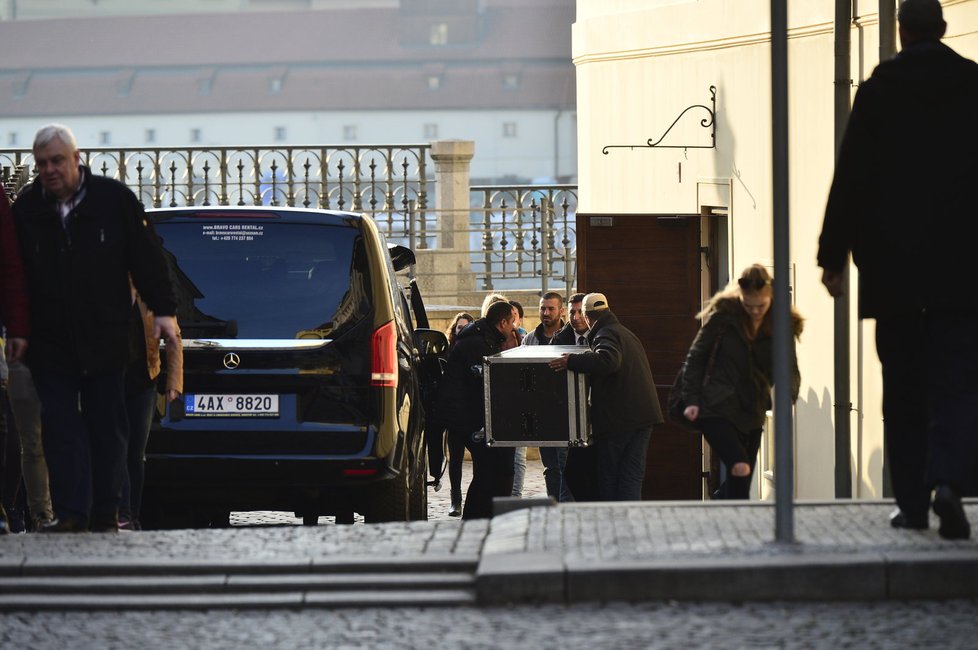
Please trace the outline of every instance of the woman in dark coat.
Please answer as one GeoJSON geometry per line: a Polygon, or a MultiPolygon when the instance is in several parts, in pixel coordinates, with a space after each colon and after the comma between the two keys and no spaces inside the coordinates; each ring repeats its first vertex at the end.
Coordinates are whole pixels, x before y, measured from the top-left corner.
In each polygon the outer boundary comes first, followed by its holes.
{"type": "MultiPolygon", "coordinates": [[[[700,314],[703,324],[688,353],[683,382],[684,415],[701,432],[728,469],[728,477],[713,496],[726,499],[748,499],[766,412],[771,406],[773,348],[772,343],[772,278],[764,266],[755,263],[743,272],[737,283],[715,294],[700,314]]],[[[794,342],[801,334],[803,323],[801,316],[792,308],[793,337],[791,351],[792,370],[791,395],[793,401],[797,399],[800,381],[794,342]]]]}
{"type": "MultiPolygon", "coordinates": [[[[448,468],[450,484],[451,506],[449,516],[460,517],[462,513],[462,491],[461,487],[465,442],[464,438],[449,435],[447,437],[449,452],[449,461],[448,468]]],[[[459,312],[455,317],[447,332],[449,344],[449,353],[455,347],[460,333],[475,320],[468,312],[459,312]]]]}

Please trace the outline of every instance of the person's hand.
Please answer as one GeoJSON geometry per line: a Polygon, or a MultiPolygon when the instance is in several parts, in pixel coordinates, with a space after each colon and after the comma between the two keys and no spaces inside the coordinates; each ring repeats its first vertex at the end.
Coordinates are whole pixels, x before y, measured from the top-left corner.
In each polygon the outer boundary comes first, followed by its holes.
{"type": "Polygon", "coordinates": [[[837,298],[843,296],[843,290],[844,272],[840,271],[834,271],[827,269],[823,269],[821,281],[826,288],[828,292],[832,297],[837,298]]]}
{"type": "Polygon", "coordinates": [[[25,354],[28,347],[28,342],[26,338],[16,337],[10,337],[7,341],[5,348],[5,353],[8,363],[15,363],[23,360],[25,354]]]}
{"type": "Polygon", "coordinates": [[[166,399],[168,403],[177,401],[180,397],[180,393],[174,389],[168,389],[166,392],[166,399]]]}
{"type": "Polygon", "coordinates": [[[167,346],[175,349],[181,345],[180,331],[175,316],[154,316],[154,339],[163,338],[167,346]]]}
{"type": "Polygon", "coordinates": [[[693,405],[689,405],[684,409],[683,414],[686,419],[692,422],[695,422],[699,415],[700,409],[698,406],[693,405]]]}
{"type": "Polygon", "coordinates": [[[570,354],[563,354],[563,355],[548,362],[549,367],[556,372],[562,372],[567,370],[567,361],[570,354]]]}

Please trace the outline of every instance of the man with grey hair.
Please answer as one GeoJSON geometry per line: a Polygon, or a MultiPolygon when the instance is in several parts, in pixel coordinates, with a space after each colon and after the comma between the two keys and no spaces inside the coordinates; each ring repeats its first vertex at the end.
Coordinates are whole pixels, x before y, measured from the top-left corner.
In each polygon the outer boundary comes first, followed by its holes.
{"type": "Polygon", "coordinates": [[[591,350],[563,356],[548,363],[556,371],[570,371],[586,373],[590,376],[590,417],[592,429],[597,498],[603,501],[640,500],[646,464],[647,451],[654,425],[662,423],[663,419],[649,362],[644,347],[636,335],[621,324],[611,310],[607,297],[601,293],[588,293],[583,300],[584,317],[589,329],[587,339],[591,350]]]}
{"type": "Polygon", "coordinates": [[[933,509],[940,519],[939,535],[949,539],[969,538],[970,528],[959,497],[973,488],[978,440],[978,338],[973,333],[978,303],[964,292],[966,278],[974,276],[974,243],[978,238],[978,208],[972,196],[978,181],[978,132],[969,124],[978,104],[978,63],[965,59],[941,42],[947,28],[939,0],[904,0],[898,12],[901,53],[876,67],[871,77],[859,86],[839,154],[819,242],[818,263],[823,269],[822,280],[832,297],[844,291],[844,272],[850,252],[859,272],[859,316],[876,319],[876,345],[882,367],[884,433],[897,508],[889,520],[895,528],[927,529],[933,490],[933,509]]]}
{"type": "Polygon", "coordinates": [[[121,182],[94,174],[81,163],[75,139],[69,128],[54,123],[37,131],[32,150],[39,177],[19,195],[13,210],[26,273],[31,323],[27,360],[42,407],[43,447],[49,470],[51,494],[56,518],[42,532],[117,531],[119,499],[128,438],[124,397],[124,377],[130,354],[130,319],[134,316],[130,282],[156,315],[154,334],[173,346],[181,345],[175,317],[175,300],[163,251],[136,196],[121,182]]]}

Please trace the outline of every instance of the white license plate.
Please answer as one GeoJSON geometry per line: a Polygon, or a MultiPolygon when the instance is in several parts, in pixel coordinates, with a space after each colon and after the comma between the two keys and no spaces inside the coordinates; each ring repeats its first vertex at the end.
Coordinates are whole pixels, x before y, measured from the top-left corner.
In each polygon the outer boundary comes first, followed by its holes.
{"type": "Polygon", "coordinates": [[[185,415],[191,417],[277,417],[279,413],[279,396],[267,394],[229,395],[208,394],[188,394],[184,396],[185,402],[185,415]]]}

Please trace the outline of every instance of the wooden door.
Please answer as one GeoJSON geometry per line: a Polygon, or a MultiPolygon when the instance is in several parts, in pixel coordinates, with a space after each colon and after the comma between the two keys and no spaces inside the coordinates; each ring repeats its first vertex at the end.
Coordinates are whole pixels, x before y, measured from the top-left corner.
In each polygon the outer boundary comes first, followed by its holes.
{"type": "MultiPolygon", "coordinates": [[[[700,308],[700,215],[623,215],[578,213],[577,218],[578,290],[602,292],[607,296],[612,310],[624,325],[636,334],[644,346],[650,361],[660,403],[665,412],[669,389],[699,327],[694,317],[700,308]]],[[[701,499],[703,492],[703,444],[702,437],[667,422],[655,428],[648,452],[642,498],[660,500],[701,499]]]]}

